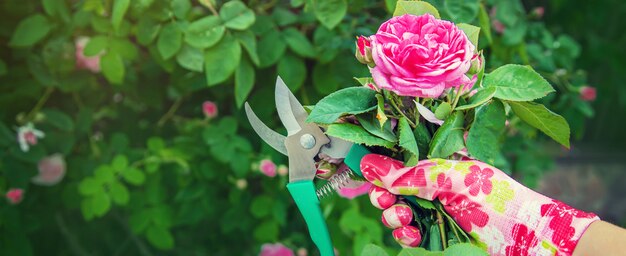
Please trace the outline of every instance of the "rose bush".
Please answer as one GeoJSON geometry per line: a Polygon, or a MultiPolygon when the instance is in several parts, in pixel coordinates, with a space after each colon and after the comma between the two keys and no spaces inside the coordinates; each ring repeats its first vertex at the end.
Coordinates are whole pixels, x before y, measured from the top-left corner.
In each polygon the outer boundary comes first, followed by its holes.
{"type": "Polygon", "coordinates": [[[464,74],[469,70],[475,47],[469,40],[465,33],[452,22],[437,19],[429,13],[419,16],[406,14],[391,19],[382,24],[375,35],[371,36],[372,57],[376,66],[371,69],[372,76],[378,87],[395,92],[399,95],[432,98],[438,98],[445,89],[465,85],[467,90],[472,87],[471,80],[464,74]]]}

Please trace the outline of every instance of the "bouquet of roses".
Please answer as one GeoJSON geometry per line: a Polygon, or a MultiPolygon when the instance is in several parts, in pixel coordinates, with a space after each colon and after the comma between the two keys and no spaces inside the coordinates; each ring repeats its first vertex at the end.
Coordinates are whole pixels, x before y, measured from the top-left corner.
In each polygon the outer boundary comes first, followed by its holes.
{"type": "MultiPolygon", "coordinates": [[[[452,200],[442,191],[452,186],[450,179],[437,170],[455,168],[461,173],[461,186],[466,186],[468,196],[485,196],[486,200],[495,210],[504,212],[504,202],[513,198],[513,193],[508,184],[489,180],[495,173],[485,165],[465,164],[461,161],[450,164],[449,160],[474,160],[496,166],[502,157],[498,148],[509,116],[515,115],[564,146],[569,147],[569,127],[565,119],[533,101],[555,91],[551,85],[529,66],[504,65],[486,74],[483,55],[478,49],[479,28],[468,24],[457,24],[440,19],[437,10],[426,2],[414,1],[399,1],[393,18],[382,24],[375,35],[357,37],[356,58],[370,69],[371,77],[355,78],[364,86],[345,88],[326,96],[314,106],[307,121],[315,123],[325,128],[325,134],[367,146],[372,152],[400,161],[387,165],[388,173],[377,173],[375,178],[368,178],[368,168],[375,164],[370,161],[360,163],[363,175],[374,184],[369,196],[375,206],[385,210],[382,222],[394,229],[394,236],[403,246],[418,246],[431,250],[442,250],[452,244],[474,242],[472,226],[485,227],[488,217],[480,207],[462,200],[457,194],[452,200]],[[434,188],[436,192],[426,195],[418,189],[420,184],[434,188]],[[409,218],[385,218],[392,207],[394,211],[407,213],[394,215],[409,218]],[[420,195],[419,197],[405,196],[398,205],[394,195],[420,195]],[[473,211],[471,219],[462,219],[463,211],[473,211]],[[389,191],[379,188],[390,184],[389,191]]],[[[332,170],[333,160],[323,161],[319,164],[321,170],[332,170]]],[[[319,174],[328,179],[332,172],[319,174]]]]}

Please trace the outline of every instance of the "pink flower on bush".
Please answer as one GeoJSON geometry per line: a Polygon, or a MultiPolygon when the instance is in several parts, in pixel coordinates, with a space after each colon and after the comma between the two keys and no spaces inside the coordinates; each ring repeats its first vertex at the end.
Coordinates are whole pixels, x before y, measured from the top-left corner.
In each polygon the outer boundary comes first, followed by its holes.
{"type": "Polygon", "coordinates": [[[64,159],[61,154],[54,154],[40,160],[38,164],[38,168],[39,172],[37,176],[34,177],[30,180],[34,183],[39,185],[50,186],[54,185],[60,182],[63,178],[65,174],[66,170],[66,164],[64,159]]]}
{"type": "Polygon", "coordinates": [[[451,22],[437,19],[429,14],[418,16],[406,14],[401,16],[394,17],[382,24],[376,34],[370,37],[372,46],[372,55],[376,66],[371,69],[372,77],[379,88],[390,90],[400,95],[409,96],[435,98],[440,96],[446,88],[455,87],[465,84],[468,90],[471,86],[471,80],[464,74],[469,70],[475,47],[471,43],[463,32],[451,22]]]}
{"type": "Polygon", "coordinates": [[[358,61],[364,64],[371,64],[372,62],[372,57],[371,42],[369,38],[363,36],[359,36],[357,39],[357,47],[355,55],[358,61]]]}
{"type": "Polygon", "coordinates": [[[294,252],[290,249],[282,244],[281,243],[269,244],[268,245],[267,243],[262,245],[261,250],[259,256],[294,256],[294,252]]]}
{"type": "Polygon", "coordinates": [[[104,53],[104,51],[94,56],[88,57],[84,55],[84,49],[90,39],[89,37],[80,37],[75,40],[75,46],[76,52],[75,50],[76,68],[79,69],[85,69],[90,71],[94,73],[100,73],[100,58],[104,53]]]}
{"type": "Polygon", "coordinates": [[[587,101],[594,101],[596,98],[596,89],[593,87],[588,86],[584,86],[580,88],[580,96],[582,100],[587,101]]]}
{"type": "Polygon", "coordinates": [[[277,173],[277,168],[276,164],[269,159],[265,159],[260,162],[259,169],[262,173],[269,177],[274,177],[277,173]]]}
{"type": "Polygon", "coordinates": [[[8,190],[5,196],[11,204],[17,204],[21,202],[23,198],[23,193],[24,193],[23,189],[15,188],[13,188],[8,190]]]}
{"type": "Polygon", "coordinates": [[[38,138],[44,138],[45,134],[41,131],[36,129],[32,123],[29,123],[25,125],[18,128],[17,134],[17,138],[20,148],[23,152],[27,152],[30,148],[30,146],[35,146],[38,142],[38,138]]]}
{"type": "Polygon", "coordinates": [[[541,18],[542,18],[545,13],[545,8],[542,6],[541,6],[534,8],[532,11],[532,12],[536,17],[540,19],[541,18]]]}
{"type": "Polygon", "coordinates": [[[209,118],[213,118],[217,116],[218,114],[218,108],[216,104],[214,102],[210,101],[204,101],[202,105],[202,109],[205,116],[209,118]]]}

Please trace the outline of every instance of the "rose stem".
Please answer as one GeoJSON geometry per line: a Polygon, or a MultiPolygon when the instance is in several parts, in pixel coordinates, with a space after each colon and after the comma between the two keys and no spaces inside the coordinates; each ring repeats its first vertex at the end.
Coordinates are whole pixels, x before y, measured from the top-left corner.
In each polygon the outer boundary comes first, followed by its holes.
{"type": "Polygon", "coordinates": [[[406,116],[403,111],[401,111],[399,107],[397,105],[395,101],[395,97],[391,97],[390,103],[396,110],[398,112],[408,121],[410,125],[413,129],[417,127],[416,126],[411,119],[406,116]]]}
{"type": "Polygon", "coordinates": [[[454,110],[454,108],[455,108],[457,104],[463,89],[465,85],[463,83],[459,88],[459,89],[456,94],[455,97],[452,107],[452,110],[454,110]]]}
{"type": "Polygon", "coordinates": [[[436,210],[437,222],[439,226],[441,238],[444,250],[447,248],[447,244],[445,232],[445,228],[443,220],[441,214],[438,210],[436,210]]]}

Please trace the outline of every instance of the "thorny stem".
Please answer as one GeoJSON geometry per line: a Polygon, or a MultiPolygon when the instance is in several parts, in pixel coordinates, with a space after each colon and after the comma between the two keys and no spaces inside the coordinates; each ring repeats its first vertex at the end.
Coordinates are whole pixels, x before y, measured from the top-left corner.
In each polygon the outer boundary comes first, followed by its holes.
{"type": "Polygon", "coordinates": [[[169,109],[160,119],[157,124],[158,127],[161,127],[173,116],[180,106],[182,102],[182,97],[175,101],[169,109]]]}
{"type": "Polygon", "coordinates": [[[391,104],[397,112],[403,116],[409,123],[412,128],[416,128],[416,124],[409,118],[405,115],[403,111],[400,109],[395,101],[395,99],[393,96],[390,101],[391,104]]]}
{"type": "Polygon", "coordinates": [[[27,122],[34,118],[34,117],[39,110],[43,107],[49,98],[50,96],[54,91],[54,87],[48,87],[42,96],[38,101],[31,111],[30,111],[24,119],[27,122]]]}
{"type": "Polygon", "coordinates": [[[447,248],[447,244],[445,230],[444,222],[441,213],[437,210],[436,209],[437,222],[439,226],[442,243],[444,249],[447,248]]]}

